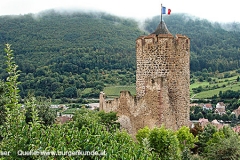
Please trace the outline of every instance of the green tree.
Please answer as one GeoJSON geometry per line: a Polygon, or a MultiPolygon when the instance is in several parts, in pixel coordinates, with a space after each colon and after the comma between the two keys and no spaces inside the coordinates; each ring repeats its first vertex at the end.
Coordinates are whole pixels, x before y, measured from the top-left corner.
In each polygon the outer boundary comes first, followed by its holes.
{"type": "Polygon", "coordinates": [[[190,113],[190,120],[198,120],[198,118],[194,115],[196,114],[190,113]]]}
{"type": "Polygon", "coordinates": [[[215,118],[213,118],[213,114],[210,112],[209,111],[206,115],[206,118],[210,121],[211,121],[215,118]]]}
{"type": "Polygon", "coordinates": [[[202,107],[198,106],[197,106],[195,107],[194,108],[194,113],[195,115],[202,112],[202,107]]]}
{"type": "Polygon", "coordinates": [[[6,108],[5,106],[8,100],[7,101],[6,93],[7,87],[6,83],[1,80],[0,81],[0,118],[1,116],[0,121],[0,125],[3,125],[4,121],[5,123],[6,113],[6,108]]]}
{"type": "Polygon", "coordinates": [[[201,123],[195,123],[193,128],[190,129],[190,131],[195,137],[202,133],[203,131],[203,127],[199,124],[201,123]]]}
{"type": "Polygon", "coordinates": [[[149,138],[150,130],[147,126],[143,128],[138,130],[137,135],[136,133],[136,138],[141,146],[142,144],[143,146],[143,142],[144,140],[149,138]]]}
{"type": "Polygon", "coordinates": [[[239,82],[240,81],[240,77],[238,76],[237,78],[237,82],[239,82]]]}
{"type": "Polygon", "coordinates": [[[196,117],[197,119],[204,118],[203,114],[200,112],[199,112],[196,117]]]}
{"type": "Polygon", "coordinates": [[[76,98],[77,96],[77,88],[75,87],[69,87],[67,88],[66,88],[64,92],[64,96],[70,98],[76,98]]]}
{"type": "MultiPolygon", "coordinates": [[[[19,72],[17,69],[18,66],[15,63],[13,59],[13,50],[11,50],[10,45],[6,43],[6,48],[4,49],[6,53],[6,59],[7,67],[6,69],[8,73],[7,82],[6,81],[7,87],[7,88],[5,96],[6,96],[8,100],[6,104],[5,103],[6,114],[6,118],[5,123],[1,126],[0,127],[0,135],[2,136],[2,140],[0,144],[1,151],[2,150],[6,150],[12,153],[13,155],[13,159],[17,159],[17,152],[20,148],[24,149],[26,148],[25,144],[27,139],[22,139],[22,134],[25,123],[24,110],[22,110],[18,102],[19,101],[19,97],[18,92],[19,94],[18,86],[18,82],[17,80],[19,76],[19,72]]],[[[26,126],[25,130],[28,130],[28,126],[26,126]]]]}
{"type": "Polygon", "coordinates": [[[178,130],[176,132],[177,137],[179,142],[179,146],[181,150],[181,151],[188,150],[192,149],[195,145],[195,144],[198,140],[196,136],[195,138],[194,136],[190,131],[189,127],[184,126],[182,127],[178,130]]]}
{"type": "Polygon", "coordinates": [[[213,81],[212,80],[212,78],[210,77],[206,80],[209,82],[213,81]]]}
{"type": "Polygon", "coordinates": [[[100,111],[99,113],[98,111],[98,116],[100,117],[100,121],[99,122],[104,125],[106,126],[107,130],[112,132],[113,131],[117,131],[115,130],[120,129],[120,124],[121,123],[117,122],[118,116],[117,118],[117,114],[116,112],[112,112],[106,113],[104,111],[100,111]]]}
{"type": "Polygon", "coordinates": [[[159,128],[155,128],[152,130],[151,131],[149,137],[150,146],[157,155],[158,157],[158,159],[166,160],[173,159],[177,160],[178,159],[180,160],[181,158],[179,144],[176,134],[172,131],[164,128],[166,127],[162,126],[159,128]]]}
{"type": "Polygon", "coordinates": [[[209,124],[205,126],[203,132],[200,133],[198,137],[198,141],[199,140],[197,144],[198,144],[200,154],[204,153],[206,152],[205,147],[207,147],[207,143],[213,136],[213,134],[217,132],[217,128],[213,125],[209,124]]]}
{"type": "Polygon", "coordinates": [[[222,120],[225,121],[229,121],[229,116],[227,114],[223,114],[222,116],[222,120]]]}
{"type": "Polygon", "coordinates": [[[240,140],[239,135],[238,135],[229,127],[224,127],[224,128],[214,133],[212,137],[207,143],[207,145],[205,149],[205,154],[204,154],[207,159],[227,160],[230,159],[239,159],[240,153],[240,140]]]}
{"type": "MultiPolygon", "coordinates": [[[[36,109],[38,112],[38,116],[41,121],[44,125],[51,125],[55,123],[55,119],[57,115],[55,111],[50,109],[50,101],[46,100],[42,98],[39,98],[35,101],[36,105],[36,109]]],[[[26,121],[27,123],[32,122],[32,109],[31,107],[33,106],[29,106],[29,108],[26,107],[26,121]]],[[[29,98],[31,99],[35,97],[31,96],[29,98]]],[[[26,100],[28,100],[27,97],[26,100]]]]}

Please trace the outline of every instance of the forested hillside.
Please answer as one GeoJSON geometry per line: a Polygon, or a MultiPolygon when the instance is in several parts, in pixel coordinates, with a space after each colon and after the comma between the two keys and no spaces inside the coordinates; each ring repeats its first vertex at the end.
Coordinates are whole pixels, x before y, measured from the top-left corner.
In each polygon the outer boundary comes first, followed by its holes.
{"type": "MultiPolygon", "coordinates": [[[[30,92],[34,92],[36,96],[43,96],[55,98],[66,97],[72,98],[81,97],[85,88],[93,88],[89,95],[84,96],[98,96],[100,90],[102,90],[105,84],[131,84],[135,82],[135,39],[139,36],[143,34],[138,28],[137,22],[128,19],[124,19],[103,13],[90,13],[60,14],[53,11],[49,11],[36,16],[32,15],[28,15],[12,17],[8,16],[4,17],[0,17],[0,36],[1,48],[4,48],[4,44],[8,43],[12,44],[12,48],[15,52],[16,62],[22,72],[20,78],[21,83],[20,87],[21,91],[21,96],[25,96],[30,92]]],[[[5,78],[6,74],[2,65],[1,74],[1,78],[5,78]]],[[[2,63],[5,59],[1,58],[2,63]]]]}
{"type": "MultiPolygon", "coordinates": [[[[159,16],[149,19],[145,21],[145,31],[139,30],[138,23],[134,20],[121,18],[104,13],[81,13],[61,14],[54,11],[48,11],[37,15],[5,16],[0,17],[0,48],[4,48],[4,43],[10,43],[15,54],[15,58],[21,72],[20,79],[20,95],[23,97],[29,93],[33,93],[37,96],[42,96],[54,98],[63,98],[61,97],[73,98],[96,97],[105,85],[129,85],[135,83],[135,71],[136,67],[135,52],[135,39],[139,36],[153,31],[157,26],[159,22],[159,16]]],[[[220,24],[212,24],[205,20],[193,20],[187,16],[179,14],[163,17],[166,23],[170,32],[174,34],[178,33],[186,35],[191,38],[191,71],[200,71],[205,68],[210,71],[218,71],[220,72],[239,68],[240,60],[239,47],[240,33],[238,30],[232,31],[227,31],[221,28],[220,24]]],[[[4,53],[1,51],[0,60],[1,64],[0,73],[0,79],[4,79],[8,76],[5,71],[4,58],[4,53]]]]}

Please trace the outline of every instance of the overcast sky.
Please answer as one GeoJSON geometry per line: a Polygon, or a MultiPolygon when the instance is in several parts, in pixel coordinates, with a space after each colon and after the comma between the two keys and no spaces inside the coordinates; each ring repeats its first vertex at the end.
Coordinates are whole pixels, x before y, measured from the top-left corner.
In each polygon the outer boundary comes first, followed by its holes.
{"type": "Polygon", "coordinates": [[[193,16],[219,22],[240,22],[240,11],[239,7],[240,1],[238,0],[0,0],[0,15],[15,15],[31,13],[37,13],[41,11],[49,9],[78,10],[105,11],[105,12],[124,17],[134,18],[139,19],[143,19],[155,16],[160,14],[161,2],[166,8],[170,8],[172,12],[170,13],[187,13],[193,16]]]}

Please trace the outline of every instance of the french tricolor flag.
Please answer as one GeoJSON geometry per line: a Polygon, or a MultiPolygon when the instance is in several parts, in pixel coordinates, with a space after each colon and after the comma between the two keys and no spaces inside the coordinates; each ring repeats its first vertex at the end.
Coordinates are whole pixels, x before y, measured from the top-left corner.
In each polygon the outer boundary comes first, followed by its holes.
{"type": "MultiPolygon", "coordinates": [[[[162,14],[166,14],[166,7],[162,6],[162,14]]],[[[172,14],[171,13],[171,9],[168,9],[167,12],[168,15],[172,14]]]]}

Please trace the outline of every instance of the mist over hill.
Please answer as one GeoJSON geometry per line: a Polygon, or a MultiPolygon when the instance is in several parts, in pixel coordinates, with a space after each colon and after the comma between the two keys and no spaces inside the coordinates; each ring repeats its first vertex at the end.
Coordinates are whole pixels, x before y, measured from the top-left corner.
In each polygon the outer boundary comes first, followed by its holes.
{"type": "MultiPolygon", "coordinates": [[[[86,95],[84,91],[89,88],[90,92],[87,96],[96,96],[103,87],[107,85],[130,85],[135,83],[135,71],[136,67],[135,52],[135,41],[139,36],[153,32],[159,23],[160,17],[158,16],[145,20],[140,29],[138,22],[132,19],[122,18],[101,12],[91,12],[87,13],[83,12],[61,13],[52,10],[36,15],[30,14],[18,16],[0,16],[0,46],[3,50],[5,43],[10,43],[15,54],[15,59],[21,71],[20,82],[21,96],[25,96],[30,92],[34,92],[35,95],[57,98],[66,97],[80,97],[86,95]]],[[[191,72],[200,71],[205,68],[210,72],[220,71],[219,72],[238,69],[240,64],[239,43],[240,38],[239,25],[235,24],[231,25],[224,29],[220,23],[212,23],[206,20],[195,19],[183,14],[174,14],[163,18],[169,30],[172,34],[182,34],[191,38],[191,72]]],[[[4,53],[1,51],[0,60],[1,64],[0,73],[0,78],[5,80],[6,76],[4,61],[4,53]]]]}

